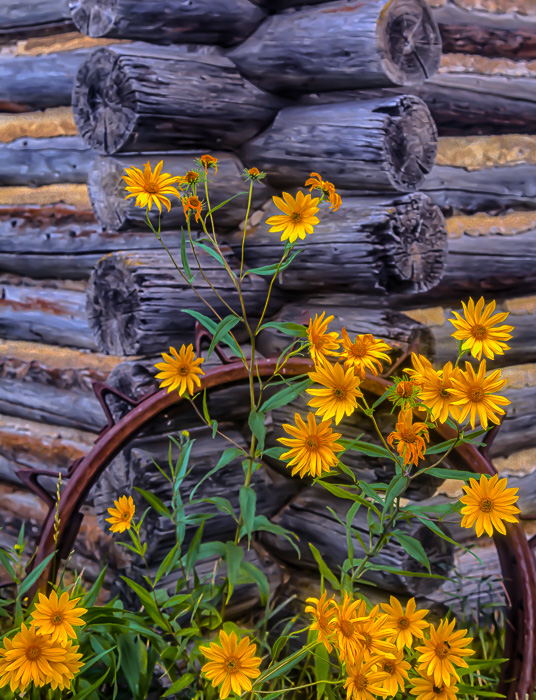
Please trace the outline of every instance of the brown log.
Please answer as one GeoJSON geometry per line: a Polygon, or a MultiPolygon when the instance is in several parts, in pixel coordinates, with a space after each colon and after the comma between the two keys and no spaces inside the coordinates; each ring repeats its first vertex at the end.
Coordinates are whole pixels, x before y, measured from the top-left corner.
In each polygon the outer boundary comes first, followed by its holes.
{"type": "Polygon", "coordinates": [[[536,204],[536,137],[527,135],[509,135],[457,137],[444,137],[439,140],[437,162],[425,179],[421,187],[443,211],[471,213],[478,211],[497,213],[512,209],[534,208],[536,204]]]}
{"type": "Polygon", "coordinates": [[[73,21],[80,31],[93,37],[105,37],[121,39],[133,39],[164,44],[198,43],[205,44],[232,45],[244,39],[260,24],[266,13],[247,0],[220,0],[216,4],[210,0],[196,0],[188,2],[177,2],[173,0],[164,0],[159,3],[157,9],[151,0],[121,0],[117,2],[110,0],[75,0],[70,4],[73,21]]]}
{"type": "Polygon", "coordinates": [[[0,43],[28,36],[41,36],[71,30],[74,26],[70,16],[68,0],[27,0],[23,3],[6,0],[2,5],[2,15],[0,19],[0,43]]]}
{"type": "Polygon", "coordinates": [[[0,413],[46,423],[71,427],[84,430],[99,430],[106,422],[105,414],[92,389],[92,381],[106,381],[111,371],[123,358],[23,341],[0,341],[0,413]]]}
{"type": "MultiPolygon", "coordinates": [[[[151,160],[154,167],[161,158],[160,156],[141,154],[140,155],[111,158],[100,157],[93,163],[88,180],[88,190],[95,215],[105,230],[116,231],[147,229],[146,208],[136,207],[134,198],[126,199],[125,182],[122,178],[125,174],[125,168],[137,167],[141,169],[147,160],[151,160]]],[[[213,215],[218,230],[236,227],[244,219],[248,200],[248,187],[243,178],[244,167],[235,155],[224,153],[212,153],[218,160],[218,172],[209,171],[209,195],[212,208],[241,192],[245,192],[213,215]]],[[[183,175],[188,171],[196,168],[195,159],[203,154],[202,152],[191,152],[179,155],[162,154],[164,162],[163,171],[175,175],[183,175]]],[[[164,207],[160,220],[161,230],[179,231],[181,226],[186,227],[182,206],[176,197],[171,197],[172,207],[169,213],[164,207]]],[[[251,207],[253,211],[263,205],[272,194],[272,190],[259,180],[253,187],[251,207]]],[[[149,217],[154,227],[158,228],[158,212],[155,206],[149,217]]],[[[201,185],[198,194],[201,199],[205,199],[204,185],[201,185]]],[[[129,250],[134,246],[128,245],[129,250]]]]}
{"type": "Polygon", "coordinates": [[[96,156],[80,137],[74,136],[63,136],[50,139],[21,138],[5,144],[0,144],[0,186],[11,185],[23,185],[35,187],[55,183],[85,183],[92,164],[96,156]]]}
{"type": "Polygon", "coordinates": [[[449,233],[448,252],[444,274],[439,284],[422,295],[412,297],[408,304],[408,298],[391,298],[392,304],[430,305],[437,303],[456,303],[470,295],[486,295],[500,293],[504,296],[522,295],[536,292],[536,278],[534,271],[536,248],[536,217],[534,213],[518,211],[498,216],[490,216],[481,212],[470,216],[456,216],[446,219],[449,233]]]}
{"type": "Polygon", "coordinates": [[[71,104],[71,96],[75,75],[81,64],[88,56],[90,52],[86,50],[74,50],[35,56],[10,56],[2,57],[0,63],[0,110],[8,112],[24,112],[71,104]]]}
{"type": "Polygon", "coordinates": [[[507,3],[501,8],[491,5],[489,9],[481,5],[461,4],[454,0],[448,1],[433,9],[433,15],[439,26],[444,52],[477,54],[490,57],[507,57],[517,59],[536,59],[536,15],[527,4],[526,12],[518,12],[512,5],[507,3]]]}
{"type": "MultiPolygon", "coordinates": [[[[487,366],[493,368],[530,362],[536,362],[536,296],[497,300],[496,312],[508,312],[509,315],[505,323],[513,326],[512,339],[508,344],[510,348],[502,355],[495,355],[495,360],[487,360],[487,366]]],[[[427,308],[404,310],[403,314],[416,321],[426,325],[428,331],[431,335],[431,357],[439,367],[450,361],[454,361],[457,352],[458,342],[450,335],[456,330],[448,319],[455,319],[452,308],[463,316],[463,310],[459,304],[453,307],[439,306],[427,308]]],[[[488,304],[494,297],[485,294],[485,300],[488,304]]],[[[465,358],[473,360],[472,355],[465,358]]],[[[480,298],[477,293],[476,300],[480,298]]]]}
{"type": "MultiPolygon", "coordinates": [[[[272,521],[296,533],[300,539],[299,545],[301,556],[298,563],[295,550],[288,541],[268,533],[261,533],[259,538],[264,547],[275,557],[290,565],[298,566],[302,570],[317,571],[317,565],[308,544],[313,544],[320,552],[328,566],[337,574],[348,554],[346,528],[326,509],[329,505],[344,522],[350,503],[337,498],[316,485],[306,489],[285,505],[272,521]]],[[[423,593],[439,585],[440,579],[424,579],[380,570],[365,571],[363,579],[388,591],[403,592],[413,595],[423,593]]],[[[429,555],[432,572],[447,577],[453,561],[453,546],[434,534],[423,525],[413,525],[408,528],[410,534],[419,540],[429,555]]],[[[376,565],[414,572],[422,571],[418,563],[407,554],[392,538],[380,553],[370,560],[376,565]]],[[[370,536],[366,515],[361,509],[353,521],[353,526],[364,538],[370,536]]],[[[355,558],[360,558],[364,551],[358,541],[354,538],[355,558]]]]}
{"type": "Polygon", "coordinates": [[[265,89],[292,93],[417,84],[434,74],[439,65],[441,46],[438,28],[426,3],[421,0],[372,0],[366,3],[330,2],[319,6],[300,8],[294,11],[271,16],[243,43],[227,53],[244,75],[265,89]]]}
{"type": "Polygon", "coordinates": [[[40,138],[45,139],[63,136],[77,136],[76,128],[70,107],[57,107],[47,109],[43,111],[14,114],[0,114],[0,142],[6,143],[23,138],[40,138]]]}
{"type": "MultiPolygon", "coordinates": [[[[6,481],[20,483],[15,471],[23,467],[40,470],[45,469],[55,474],[61,472],[64,477],[71,463],[89,452],[97,435],[95,432],[82,431],[71,428],[54,426],[9,416],[0,416],[0,478],[6,481]]],[[[55,492],[57,477],[45,477],[39,481],[49,492],[55,492]]]]}
{"type": "Polygon", "coordinates": [[[210,48],[192,51],[192,47],[155,47],[148,44],[138,43],[133,45],[102,48],[93,52],[78,70],[72,97],[73,112],[80,134],[90,146],[100,153],[136,152],[189,149],[232,149],[250,139],[271,121],[282,104],[281,100],[259,89],[240,76],[233,63],[210,48]]]}
{"type": "Polygon", "coordinates": [[[45,206],[55,204],[65,204],[66,206],[73,207],[82,211],[91,211],[91,206],[87,191],[87,185],[62,183],[58,184],[46,185],[39,187],[13,186],[0,187],[0,207],[11,206],[45,206]]]}
{"type": "MultiPolygon", "coordinates": [[[[432,287],[441,279],[446,252],[446,236],[443,218],[439,210],[425,195],[414,193],[393,200],[345,197],[337,212],[324,212],[312,235],[308,235],[297,247],[302,250],[289,267],[278,274],[277,285],[285,291],[347,291],[378,295],[402,290],[412,293],[432,287]]],[[[264,209],[253,216],[246,237],[245,258],[250,267],[278,263],[282,254],[282,245],[262,220],[271,215],[281,212],[270,202],[264,209]]],[[[241,245],[242,236],[240,232],[228,239],[233,247],[241,245]]]]}
{"type": "Polygon", "coordinates": [[[55,282],[53,287],[44,283],[39,285],[31,282],[28,278],[17,278],[13,276],[4,275],[0,280],[0,336],[9,340],[24,340],[49,343],[94,350],[96,346],[86,318],[84,283],[80,282],[77,287],[68,282],[63,283],[55,282]]]}
{"type": "MultiPolygon", "coordinates": [[[[171,345],[193,342],[195,319],[181,310],[187,309],[196,310],[217,320],[210,310],[178,272],[165,251],[131,253],[113,253],[101,259],[92,273],[87,289],[87,319],[100,351],[115,354],[145,354],[161,352],[171,345]]],[[[233,283],[220,263],[199,248],[197,254],[205,275],[228,305],[240,312],[239,298],[233,283]]],[[[248,274],[243,280],[242,293],[248,317],[260,317],[269,287],[266,278],[248,274]]],[[[187,254],[195,288],[223,318],[229,311],[216,296],[202,276],[192,253],[188,250],[187,254]]],[[[238,274],[240,265],[230,250],[225,245],[223,249],[231,268],[238,274]]],[[[282,304],[277,292],[271,299],[268,313],[273,312],[282,304]]],[[[181,263],[180,250],[170,251],[180,267],[181,263]]]]}
{"type": "Polygon", "coordinates": [[[437,132],[433,121],[425,104],[416,97],[400,96],[386,99],[350,102],[316,106],[288,107],[280,111],[272,125],[265,131],[243,147],[241,151],[244,162],[252,163],[267,173],[268,181],[275,186],[301,186],[312,171],[322,173],[323,178],[334,183],[338,189],[360,191],[412,191],[417,189],[434,164],[437,145],[437,132]]]}

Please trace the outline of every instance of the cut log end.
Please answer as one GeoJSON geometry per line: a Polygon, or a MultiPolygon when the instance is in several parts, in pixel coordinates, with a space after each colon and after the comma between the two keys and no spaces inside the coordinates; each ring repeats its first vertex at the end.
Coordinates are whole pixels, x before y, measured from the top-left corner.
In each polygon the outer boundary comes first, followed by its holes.
{"type": "Polygon", "coordinates": [[[397,202],[396,213],[392,223],[392,229],[398,239],[398,244],[393,247],[385,268],[387,278],[383,285],[389,293],[402,289],[406,292],[413,293],[429,290],[437,285],[443,276],[447,257],[447,232],[445,220],[439,208],[425,195],[417,193],[397,202]]]}
{"type": "Polygon", "coordinates": [[[114,28],[116,20],[113,4],[110,0],[76,0],[70,4],[72,19],[78,30],[82,33],[91,37],[106,37],[114,28]]]}
{"type": "Polygon", "coordinates": [[[387,153],[387,159],[390,164],[390,176],[395,189],[403,191],[412,191],[418,188],[427,174],[431,171],[436,159],[438,138],[435,124],[429,110],[423,101],[413,96],[404,96],[397,100],[394,100],[384,107],[380,107],[375,111],[387,113],[391,120],[391,128],[386,131],[385,145],[387,153]]]}
{"type": "Polygon", "coordinates": [[[87,184],[89,197],[95,215],[105,230],[113,231],[122,231],[125,227],[127,220],[128,203],[126,199],[125,182],[122,178],[125,172],[118,162],[109,158],[98,158],[88,176],[87,184]]]}
{"type": "Polygon", "coordinates": [[[125,144],[136,127],[136,114],[132,101],[136,97],[128,89],[128,79],[123,74],[121,63],[113,52],[104,48],[94,51],[81,65],[76,76],[72,97],[73,115],[79,132],[87,144],[100,153],[116,153],[125,144]]]}
{"type": "Polygon", "coordinates": [[[439,67],[442,47],[439,29],[430,9],[424,0],[395,0],[386,5],[377,25],[377,40],[383,55],[384,68],[386,75],[394,85],[408,85],[419,84],[434,74],[439,67]]]}
{"type": "Polygon", "coordinates": [[[135,355],[138,350],[135,333],[138,325],[135,315],[135,310],[138,305],[138,297],[137,290],[131,276],[128,274],[125,260],[120,256],[107,255],[101,259],[94,269],[88,284],[86,300],[86,312],[89,326],[93,333],[97,344],[106,354],[127,355],[135,355]]]}

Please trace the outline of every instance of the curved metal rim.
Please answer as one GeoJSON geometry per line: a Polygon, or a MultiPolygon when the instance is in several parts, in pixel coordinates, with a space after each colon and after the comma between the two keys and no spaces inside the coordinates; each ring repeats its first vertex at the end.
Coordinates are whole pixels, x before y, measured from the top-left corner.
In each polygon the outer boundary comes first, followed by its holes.
{"type": "MultiPolygon", "coordinates": [[[[510,700],[517,700],[533,694],[536,681],[536,562],[521,524],[507,524],[507,535],[493,535],[500,560],[503,579],[511,605],[508,611],[505,650],[508,661],[503,664],[499,689],[510,700]]],[[[89,453],[74,465],[68,482],[63,490],[58,509],[59,523],[57,556],[48,563],[34,587],[34,592],[38,589],[45,590],[56,576],[57,560],[70,549],[77,535],[81,520],[79,511],[90,490],[112,459],[120,453],[146,423],[182,399],[177,392],[168,393],[166,388],[142,397],[132,410],[116,423],[111,420],[102,433],[89,453]]],[[[485,450],[480,451],[470,444],[462,444],[449,454],[449,462],[458,468],[492,476],[497,473],[485,450]]],[[[201,379],[200,391],[247,379],[249,373],[241,361],[209,369],[201,379]]],[[[50,508],[41,530],[31,568],[42,562],[55,550],[54,537],[56,506],[55,502],[50,508]]],[[[303,374],[315,368],[310,359],[292,358],[278,372],[289,377],[303,374]]],[[[390,384],[385,378],[368,376],[362,383],[363,388],[380,396],[390,384]]],[[[257,364],[258,376],[263,377],[272,375],[278,367],[278,359],[260,359],[257,364]]],[[[440,425],[432,431],[444,440],[455,437],[454,431],[446,425],[440,425]]],[[[20,477],[33,471],[19,470],[20,477]]],[[[496,433],[495,428],[490,435],[490,443],[496,433]]]]}

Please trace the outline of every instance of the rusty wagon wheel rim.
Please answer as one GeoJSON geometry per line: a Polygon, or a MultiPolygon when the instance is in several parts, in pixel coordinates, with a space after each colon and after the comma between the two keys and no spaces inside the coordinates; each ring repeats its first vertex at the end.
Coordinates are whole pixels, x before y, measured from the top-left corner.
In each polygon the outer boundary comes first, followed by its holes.
{"type": "MultiPolygon", "coordinates": [[[[161,389],[134,400],[103,384],[95,381],[94,388],[109,421],[95,441],[95,445],[86,456],[71,465],[68,482],[64,488],[58,506],[36,480],[40,475],[49,474],[44,470],[19,469],[16,473],[22,481],[36,492],[49,506],[49,511],[42,525],[31,567],[35,568],[56,550],[56,555],[48,562],[30,594],[49,588],[56,575],[59,561],[68,554],[76,538],[82,519],[80,509],[90,490],[109,464],[128,444],[144,425],[164,411],[182,400],[178,393],[161,389]],[[104,399],[105,392],[114,393],[135,407],[116,423],[104,399]],[[55,521],[58,516],[57,548],[55,544],[55,521]]],[[[507,535],[494,534],[493,538],[498,552],[503,580],[510,603],[507,616],[505,648],[505,656],[508,660],[502,666],[498,690],[510,700],[523,700],[533,692],[536,682],[536,562],[521,523],[506,523],[507,535]]],[[[449,454],[449,463],[457,468],[491,476],[497,473],[485,449],[481,450],[464,442],[449,454]]],[[[236,361],[210,369],[201,378],[200,391],[247,379],[248,371],[242,362],[236,361]]],[[[314,362],[304,358],[291,358],[279,369],[277,358],[258,360],[257,369],[259,377],[271,376],[277,369],[279,374],[289,377],[298,376],[314,369],[314,362]]],[[[391,383],[384,378],[368,376],[362,383],[363,389],[380,396],[391,383]]],[[[455,432],[446,425],[439,425],[431,431],[444,440],[455,438],[455,432]]],[[[495,427],[490,434],[490,444],[497,431],[495,427]]]]}

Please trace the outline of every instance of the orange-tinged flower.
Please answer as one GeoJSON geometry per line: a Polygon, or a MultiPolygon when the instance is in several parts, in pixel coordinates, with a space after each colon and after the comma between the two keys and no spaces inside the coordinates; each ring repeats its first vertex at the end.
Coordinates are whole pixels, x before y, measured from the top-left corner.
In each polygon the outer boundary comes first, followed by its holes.
{"type": "Polygon", "coordinates": [[[205,174],[207,174],[209,168],[214,168],[216,175],[217,173],[217,165],[218,161],[216,157],[207,154],[200,157],[199,161],[205,168],[205,174]]]}
{"type": "Polygon", "coordinates": [[[282,215],[276,215],[267,219],[266,224],[271,225],[270,232],[283,232],[281,239],[283,241],[287,240],[293,244],[298,238],[303,239],[309,234],[313,232],[314,226],[319,223],[319,219],[315,215],[318,211],[318,206],[319,198],[312,198],[310,194],[305,195],[299,190],[295,200],[289,193],[283,192],[283,199],[274,195],[273,199],[274,203],[283,213],[282,215]]]}
{"type": "Polygon", "coordinates": [[[162,210],[161,203],[170,211],[171,203],[167,195],[174,195],[180,198],[180,192],[173,185],[181,180],[180,176],[172,176],[167,173],[160,173],[163,166],[163,161],[160,161],[153,172],[151,168],[150,161],[146,163],[143,171],[135,167],[125,169],[127,175],[122,177],[127,184],[126,190],[130,193],[125,199],[132,197],[136,197],[135,206],[148,207],[149,212],[154,202],[161,213],[162,210]]]}
{"type": "Polygon", "coordinates": [[[415,648],[420,653],[417,671],[433,676],[434,682],[438,687],[444,684],[448,687],[453,684],[453,679],[460,680],[455,667],[468,667],[467,663],[463,657],[474,654],[474,650],[465,648],[472,642],[472,638],[466,637],[467,629],[454,631],[455,619],[449,623],[446,619],[441,621],[436,630],[434,625],[430,623],[430,639],[423,640],[423,645],[415,648]]]}
{"type": "Polygon", "coordinates": [[[358,632],[362,640],[363,648],[363,655],[365,660],[384,655],[390,658],[395,658],[396,650],[395,644],[391,640],[395,631],[392,627],[388,615],[384,614],[378,614],[380,605],[376,605],[370,612],[367,618],[361,621],[358,625],[358,632]]]}
{"type": "Polygon", "coordinates": [[[255,656],[256,645],[250,641],[248,637],[242,637],[239,642],[234,631],[227,635],[223,629],[219,634],[220,645],[213,641],[209,646],[200,646],[200,651],[210,660],[201,669],[214,688],[221,684],[220,693],[221,700],[225,700],[232,691],[238,695],[252,690],[251,679],[257,679],[260,675],[259,667],[262,658],[255,656]]]}
{"type": "Polygon", "coordinates": [[[501,370],[495,370],[486,379],[486,361],[482,360],[477,375],[470,363],[466,361],[466,371],[461,371],[458,377],[453,377],[451,393],[455,400],[452,406],[459,406],[461,411],[458,419],[461,424],[469,415],[472,428],[475,427],[477,415],[483,428],[486,429],[488,425],[488,419],[495,424],[500,424],[500,419],[497,414],[504,415],[505,411],[501,407],[511,403],[507,398],[492,393],[504,387],[506,380],[501,379],[501,370]]]}
{"type": "Polygon", "coordinates": [[[379,660],[377,669],[389,675],[383,682],[381,686],[384,691],[390,696],[394,696],[399,691],[404,692],[405,688],[405,680],[408,680],[408,671],[411,667],[409,663],[404,660],[404,650],[400,649],[395,658],[384,657],[379,660]]]}
{"type": "Polygon", "coordinates": [[[82,654],[78,653],[79,645],[74,645],[70,640],[64,645],[67,653],[66,657],[62,663],[66,670],[63,670],[60,680],[56,677],[48,679],[52,689],[69,690],[72,679],[76,676],[80,669],[84,665],[81,660],[82,654]]]}
{"type": "Polygon", "coordinates": [[[336,442],[342,435],[338,433],[333,433],[330,419],[317,424],[314,414],[309,412],[306,424],[297,412],[295,415],[296,426],[288,424],[282,424],[285,431],[290,434],[293,438],[278,438],[279,442],[292,449],[280,456],[282,460],[290,459],[289,466],[293,466],[292,477],[297,473],[303,478],[307,474],[313,477],[319,476],[324,472],[330,472],[330,468],[337,464],[338,459],[335,453],[343,450],[345,448],[336,442]]]}
{"type": "Polygon", "coordinates": [[[111,523],[110,531],[115,532],[123,533],[126,530],[131,528],[132,521],[135,511],[135,505],[132,497],[123,495],[118,500],[114,501],[114,506],[107,509],[111,517],[106,519],[106,521],[111,523]]]}
{"type": "Polygon", "coordinates": [[[339,348],[340,340],[337,332],[327,332],[329,323],[334,319],[333,314],[324,319],[325,311],[319,317],[316,313],[314,320],[310,319],[309,326],[307,332],[310,348],[310,354],[315,365],[322,365],[326,360],[326,356],[335,356],[339,348]]]}
{"type": "Polygon", "coordinates": [[[453,367],[451,362],[447,362],[440,372],[431,368],[425,369],[424,378],[421,387],[420,397],[424,406],[431,410],[433,420],[442,423],[446,422],[450,413],[455,420],[458,420],[461,412],[460,406],[454,405],[456,398],[452,392],[453,386],[453,379],[460,378],[461,370],[457,367],[453,367]]]}
{"type": "Polygon", "coordinates": [[[203,202],[196,196],[191,196],[182,198],[182,202],[184,214],[188,219],[190,210],[195,212],[195,219],[198,223],[201,213],[203,202]]]}
{"type": "Polygon", "coordinates": [[[456,700],[457,697],[458,687],[454,685],[446,686],[444,683],[436,684],[433,676],[425,673],[419,672],[421,676],[410,679],[410,683],[414,686],[409,692],[416,696],[416,700],[456,700]]]}
{"type": "Polygon", "coordinates": [[[330,200],[330,210],[335,211],[342,205],[342,200],[335,187],[331,182],[323,180],[319,174],[312,172],[310,178],[305,183],[306,187],[310,185],[310,193],[314,189],[318,189],[322,191],[322,194],[330,200]]]}
{"type": "Polygon", "coordinates": [[[193,343],[187,346],[183,344],[178,353],[174,347],[170,347],[170,352],[172,357],[166,353],[162,353],[165,362],[155,364],[155,368],[162,370],[155,378],[161,379],[160,388],[168,387],[168,393],[178,388],[180,396],[187,392],[192,396],[196,387],[202,385],[198,375],[204,374],[199,365],[204,362],[204,358],[195,358],[195,354],[193,348],[193,343]]]}
{"type": "Polygon", "coordinates": [[[404,646],[412,649],[413,641],[413,637],[423,638],[424,634],[423,630],[430,624],[422,619],[429,613],[427,609],[416,611],[416,607],[415,598],[411,598],[404,609],[396,597],[390,595],[390,604],[382,603],[381,606],[384,612],[388,615],[390,626],[394,628],[395,632],[394,639],[397,649],[402,650],[404,646]]]}
{"type": "Polygon", "coordinates": [[[452,335],[455,339],[463,341],[462,350],[469,350],[476,359],[480,360],[483,352],[487,358],[494,359],[495,354],[501,355],[510,347],[504,342],[511,338],[510,332],[514,329],[509,325],[496,326],[508,317],[508,311],[492,315],[496,305],[495,299],[484,308],[484,297],[481,297],[475,307],[474,300],[470,298],[467,306],[462,302],[465,319],[453,310],[456,320],[448,319],[457,329],[452,335]]]}
{"type": "Polygon", "coordinates": [[[57,642],[53,642],[49,636],[39,635],[34,626],[28,627],[22,622],[20,631],[10,640],[4,637],[4,647],[2,654],[0,688],[9,684],[12,692],[24,692],[31,682],[40,687],[55,680],[59,685],[73,676],[64,662],[70,659],[70,651],[57,642]]]}
{"type": "Polygon", "coordinates": [[[330,640],[332,640],[335,630],[333,622],[337,605],[332,597],[326,601],[327,592],[324,592],[320,599],[313,597],[306,598],[306,602],[311,604],[305,607],[305,612],[314,615],[314,620],[310,626],[310,630],[318,630],[317,638],[325,647],[328,653],[332,651],[332,644],[330,640]]]}
{"type": "Polygon", "coordinates": [[[315,370],[308,374],[311,380],[322,385],[321,389],[311,388],[306,391],[314,397],[307,404],[317,409],[315,414],[323,416],[324,420],[334,417],[337,425],[345,415],[351,415],[357,406],[357,397],[362,397],[363,393],[359,389],[360,379],[355,374],[351,367],[345,371],[340,363],[333,365],[327,362],[322,366],[317,366],[315,370]]]}
{"type": "Polygon", "coordinates": [[[398,422],[396,424],[396,430],[391,433],[387,439],[388,443],[392,446],[395,439],[398,441],[397,448],[398,453],[403,457],[403,464],[413,463],[417,465],[419,458],[423,460],[426,447],[425,440],[429,441],[428,429],[425,423],[421,422],[413,423],[413,412],[411,408],[399,412],[398,422]]]}
{"type": "Polygon", "coordinates": [[[39,592],[39,600],[32,615],[32,621],[37,628],[38,634],[50,635],[51,641],[58,641],[65,646],[70,638],[76,638],[77,634],[74,627],[80,627],[86,623],[80,618],[88,611],[84,608],[76,607],[81,598],[79,597],[71,600],[67,592],[62,593],[59,598],[56,591],[52,591],[49,597],[39,592]]]}
{"type": "Polygon", "coordinates": [[[396,393],[399,397],[403,399],[407,399],[411,398],[415,395],[416,391],[417,384],[414,380],[404,381],[404,380],[399,382],[396,386],[396,393]]]}
{"type": "Polygon", "coordinates": [[[377,696],[384,697],[388,694],[383,685],[388,677],[387,673],[377,669],[378,659],[370,659],[366,660],[361,656],[352,664],[348,664],[346,669],[347,677],[344,687],[347,692],[347,700],[376,700],[377,696]]]}
{"type": "Polygon", "coordinates": [[[477,537],[480,537],[485,531],[491,538],[494,529],[504,535],[507,531],[502,521],[514,523],[519,522],[515,515],[521,511],[514,504],[518,499],[518,488],[507,488],[507,478],[500,479],[497,474],[490,478],[482,474],[479,482],[474,478],[469,478],[469,485],[463,485],[465,495],[460,499],[461,503],[465,504],[461,511],[462,516],[461,527],[470,528],[475,525],[477,537]]]}
{"type": "Polygon", "coordinates": [[[348,664],[354,664],[362,657],[363,651],[363,639],[359,631],[360,630],[359,623],[367,618],[364,602],[358,599],[353,601],[347,592],[341,605],[337,605],[335,609],[334,625],[336,638],[336,644],[339,652],[340,660],[348,664]]]}
{"type": "Polygon", "coordinates": [[[382,361],[391,363],[391,360],[385,351],[390,350],[390,346],[382,340],[376,339],[370,334],[357,335],[353,342],[350,338],[344,326],[342,332],[342,348],[340,357],[344,362],[344,368],[353,367],[358,374],[365,379],[365,372],[368,370],[375,376],[383,370],[382,361]]]}

